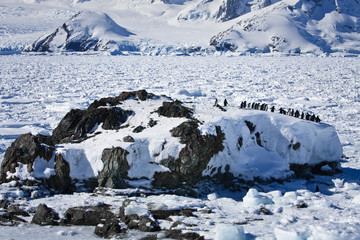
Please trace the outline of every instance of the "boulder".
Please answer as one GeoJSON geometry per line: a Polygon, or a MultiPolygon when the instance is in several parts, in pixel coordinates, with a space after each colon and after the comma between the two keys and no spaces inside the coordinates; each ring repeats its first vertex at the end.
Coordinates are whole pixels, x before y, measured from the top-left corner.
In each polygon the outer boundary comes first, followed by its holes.
{"type": "Polygon", "coordinates": [[[33,224],[37,224],[42,226],[49,225],[58,225],[59,215],[52,209],[48,207],[44,204],[40,204],[37,209],[32,219],[31,223],[33,224]]]}
{"type": "Polygon", "coordinates": [[[15,173],[17,167],[21,164],[27,165],[27,172],[32,172],[35,159],[39,157],[44,159],[49,162],[53,156],[54,148],[46,144],[51,144],[51,138],[47,136],[39,135],[34,136],[29,133],[28,134],[24,134],[17,138],[10,146],[5,153],[4,158],[1,164],[1,182],[7,182],[13,179],[7,179],[7,173],[15,173]]]}
{"type": "Polygon", "coordinates": [[[102,224],[106,223],[113,226],[113,222],[116,221],[116,215],[109,211],[109,205],[103,205],[101,206],[80,207],[76,207],[70,208],[65,212],[64,216],[65,217],[61,219],[60,224],[63,225],[74,225],[93,226],[97,226],[98,224],[102,224]]]}
{"type": "Polygon", "coordinates": [[[7,214],[11,216],[11,215],[16,216],[22,216],[26,217],[30,216],[29,213],[28,213],[17,206],[15,205],[10,205],[7,209],[7,214]]]}
{"type": "Polygon", "coordinates": [[[151,232],[160,231],[161,229],[157,221],[152,220],[150,217],[142,215],[134,214],[126,214],[125,208],[129,205],[131,201],[129,201],[125,200],[119,210],[119,216],[123,223],[125,223],[129,229],[135,229],[144,232],[151,232]]]}
{"type": "Polygon", "coordinates": [[[117,188],[125,188],[129,186],[125,181],[127,176],[127,172],[130,168],[128,163],[126,157],[129,153],[125,150],[119,147],[115,148],[109,149],[103,149],[102,160],[104,164],[103,170],[99,173],[98,178],[98,187],[117,188]]]}
{"type": "Polygon", "coordinates": [[[181,117],[187,118],[191,118],[193,112],[191,109],[184,106],[183,106],[181,102],[177,100],[170,102],[164,101],[161,107],[159,107],[157,111],[159,115],[171,118],[183,118],[181,117]]]}
{"type": "Polygon", "coordinates": [[[117,220],[113,219],[113,220],[106,221],[105,223],[101,223],[95,226],[94,234],[100,237],[105,238],[110,238],[114,237],[120,233],[122,232],[122,230],[117,220]]]}

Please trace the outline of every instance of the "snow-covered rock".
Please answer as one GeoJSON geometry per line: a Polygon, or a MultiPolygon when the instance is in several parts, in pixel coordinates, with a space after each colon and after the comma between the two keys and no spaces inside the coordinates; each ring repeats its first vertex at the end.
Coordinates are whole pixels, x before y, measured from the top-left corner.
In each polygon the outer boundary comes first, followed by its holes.
{"type": "Polygon", "coordinates": [[[44,52],[73,51],[85,52],[83,51],[107,51],[111,52],[118,51],[120,45],[126,50],[134,48],[134,46],[126,39],[133,34],[126,29],[120,26],[110,18],[107,14],[93,11],[81,11],[74,16],[59,27],[52,33],[44,36],[35,41],[32,45],[27,47],[25,51],[44,52]]]}
{"type": "Polygon", "coordinates": [[[225,51],[229,50],[239,52],[256,52],[267,53],[272,52],[295,53],[316,53],[314,54],[341,52],[358,54],[360,51],[360,35],[359,31],[360,27],[360,3],[355,0],[345,1],[327,0],[315,1],[299,0],[293,1],[287,0],[283,0],[268,7],[240,17],[238,22],[226,31],[221,32],[210,40],[210,44],[218,50],[225,51]]]}
{"type": "Polygon", "coordinates": [[[213,20],[222,22],[234,19],[249,12],[263,8],[268,6],[278,1],[276,0],[220,0],[201,0],[200,2],[194,1],[181,11],[178,16],[178,20],[182,21],[189,20],[200,20],[198,19],[207,20],[213,20]]]}
{"type": "MultiPolygon", "coordinates": [[[[185,184],[192,186],[205,178],[219,178],[226,182],[230,183],[235,179],[253,180],[259,178],[264,180],[289,178],[295,173],[297,177],[304,175],[296,171],[315,171],[323,167],[336,169],[342,153],[342,148],[338,137],[333,127],[323,123],[318,123],[277,113],[236,107],[227,107],[186,104],[163,96],[158,96],[142,90],[134,92],[124,92],[113,98],[104,98],[94,102],[85,110],[71,110],[54,130],[52,136],[46,137],[40,135],[36,136],[29,134],[20,136],[5,154],[1,170],[2,182],[10,181],[18,176],[17,172],[22,164],[27,164],[27,171],[32,178],[48,179],[49,185],[63,192],[71,189],[69,178],[81,180],[97,179],[97,186],[116,188],[151,184],[156,187],[176,188],[185,184]]],[[[260,196],[254,188],[243,200],[250,205],[267,204],[272,201],[264,196],[260,196]]]]}

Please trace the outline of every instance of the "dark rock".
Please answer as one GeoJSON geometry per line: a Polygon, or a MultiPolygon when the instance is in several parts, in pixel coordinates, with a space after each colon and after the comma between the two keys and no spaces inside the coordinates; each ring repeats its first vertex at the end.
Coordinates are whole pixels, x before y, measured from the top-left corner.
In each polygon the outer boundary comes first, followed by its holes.
{"type": "Polygon", "coordinates": [[[178,209],[176,210],[149,210],[149,211],[153,216],[156,219],[160,219],[165,220],[169,218],[171,216],[183,216],[190,217],[194,217],[196,216],[192,213],[197,210],[193,209],[184,209],[178,210],[178,209]]]}
{"type": "Polygon", "coordinates": [[[161,229],[157,222],[150,219],[149,217],[145,216],[140,216],[139,221],[139,223],[138,230],[144,232],[151,232],[160,231],[161,229]]]}
{"type": "Polygon", "coordinates": [[[124,200],[122,205],[119,210],[119,216],[123,223],[125,223],[129,229],[136,229],[140,231],[147,232],[161,231],[159,224],[155,221],[146,216],[139,216],[135,214],[131,214],[127,215],[125,213],[125,208],[133,201],[126,199],[128,200],[124,200]]]}
{"type": "Polygon", "coordinates": [[[180,236],[182,232],[182,231],[177,229],[175,230],[176,229],[172,229],[170,230],[166,230],[165,233],[166,237],[172,239],[181,239],[180,236]]]}
{"type": "Polygon", "coordinates": [[[7,179],[7,172],[14,173],[16,167],[19,167],[19,163],[27,164],[27,171],[32,173],[34,160],[38,157],[40,157],[48,161],[52,158],[53,154],[54,148],[46,145],[46,143],[51,143],[50,137],[39,135],[34,136],[29,133],[28,134],[24,134],[17,138],[10,146],[5,153],[4,158],[1,164],[1,182],[7,182],[13,179],[7,179]]]}
{"type": "Polygon", "coordinates": [[[259,132],[256,132],[255,134],[256,140],[256,144],[257,142],[258,146],[263,147],[261,140],[261,137],[259,132]]]}
{"type": "Polygon", "coordinates": [[[60,122],[58,126],[54,129],[53,133],[52,138],[55,144],[62,143],[68,143],[72,141],[80,141],[86,138],[86,134],[91,133],[91,132],[97,124],[103,123],[102,128],[106,130],[110,130],[119,129],[122,123],[124,123],[127,119],[133,112],[123,110],[117,107],[109,108],[89,108],[85,110],[74,109],[69,112],[65,116],[60,122]]]}
{"type": "Polygon", "coordinates": [[[166,230],[165,233],[166,237],[171,238],[169,239],[188,240],[204,240],[204,237],[199,235],[198,233],[192,232],[182,233],[182,231],[177,229],[172,229],[170,230],[166,230]]]}
{"type": "Polygon", "coordinates": [[[135,142],[134,138],[130,136],[127,136],[123,138],[123,141],[126,142],[135,142]]]}
{"type": "Polygon", "coordinates": [[[11,203],[7,200],[2,199],[1,201],[0,199],[0,208],[1,208],[6,210],[10,204],[11,203]]]}
{"type": "Polygon", "coordinates": [[[109,207],[108,205],[104,205],[100,206],[80,207],[76,207],[70,208],[65,212],[64,217],[59,224],[64,225],[77,225],[92,226],[96,226],[99,224],[103,224],[107,222],[111,225],[112,221],[116,220],[116,216],[112,212],[108,211],[109,207]]]}
{"type": "Polygon", "coordinates": [[[252,122],[246,120],[243,122],[245,122],[250,131],[250,133],[254,132],[254,131],[256,127],[252,122]]]}
{"type": "Polygon", "coordinates": [[[150,127],[155,127],[153,126],[157,125],[157,121],[156,121],[151,118],[150,119],[148,125],[150,127]]]}
{"type": "Polygon", "coordinates": [[[157,235],[148,235],[139,239],[142,240],[157,240],[157,238],[158,240],[157,235]]]}
{"type": "Polygon", "coordinates": [[[204,237],[199,235],[198,233],[192,232],[185,232],[187,233],[183,233],[179,236],[181,236],[181,239],[198,240],[202,240],[206,239],[204,237]]]}
{"type": "Polygon", "coordinates": [[[299,149],[301,145],[300,142],[295,143],[292,147],[293,149],[294,150],[298,150],[299,149]]]}
{"type": "Polygon", "coordinates": [[[95,227],[94,234],[100,237],[105,238],[110,238],[115,236],[121,233],[122,231],[122,230],[117,220],[115,219],[111,219],[113,220],[107,221],[104,223],[99,224],[95,227]]]}
{"type": "Polygon", "coordinates": [[[300,200],[301,201],[296,202],[295,206],[298,208],[307,208],[308,206],[304,201],[300,200]]]}
{"type": "Polygon", "coordinates": [[[60,193],[68,193],[72,192],[72,182],[70,176],[70,167],[68,162],[64,160],[61,154],[56,154],[55,157],[55,164],[54,169],[55,171],[55,175],[53,175],[48,179],[43,179],[43,183],[47,186],[54,189],[60,193]]]}
{"type": "Polygon", "coordinates": [[[7,209],[7,214],[11,216],[12,215],[19,216],[23,216],[27,217],[30,216],[29,213],[28,213],[17,206],[13,205],[10,205],[7,209]]]}
{"type": "Polygon", "coordinates": [[[259,214],[262,215],[272,215],[273,213],[268,209],[263,206],[262,205],[259,209],[259,214]]]}
{"type": "Polygon", "coordinates": [[[36,224],[44,226],[47,225],[58,225],[59,215],[52,209],[48,207],[44,204],[40,204],[37,209],[33,218],[31,222],[32,224],[36,224]]]}
{"type": "Polygon", "coordinates": [[[180,101],[176,100],[177,101],[167,102],[163,102],[162,106],[156,111],[159,115],[167,117],[171,117],[182,118],[182,117],[187,118],[191,118],[192,114],[193,114],[193,110],[182,105],[182,104],[180,101]]]}
{"type": "Polygon", "coordinates": [[[180,186],[182,182],[185,182],[191,186],[197,183],[202,178],[202,174],[213,155],[223,150],[223,141],[225,136],[220,127],[216,125],[216,135],[201,135],[198,127],[198,123],[194,121],[188,121],[181,124],[170,131],[173,137],[177,137],[180,138],[180,143],[185,144],[185,147],[179,152],[179,158],[174,161],[161,161],[161,164],[169,168],[172,172],[162,172],[154,174],[154,180],[152,184],[156,187],[176,187],[180,186]],[[171,185],[167,184],[169,181],[171,185]]]}
{"type": "Polygon", "coordinates": [[[147,100],[148,99],[154,99],[159,97],[151,93],[147,93],[147,91],[145,90],[139,90],[137,91],[127,92],[123,92],[119,95],[120,96],[103,98],[99,100],[95,100],[89,107],[90,108],[97,108],[101,106],[115,106],[121,104],[123,101],[131,99],[137,99],[143,101],[147,100]]]}
{"type": "Polygon", "coordinates": [[[341,173],[341,170],[338,161],[334,161],[330,162],[325,161],[318,164],[313,165],[305,164],[290,164],[290,170],[291,170],[295,173],[295,177],[298,178],[302,178],[309,179],[314,177],[314,174],[327,175],[333,175],[337,173],[341,173]],[[333,171],[329,171],[325,172],[320,169],[327,164],[333,171]]]}
{"type": "Polygon", "coordinates": [[[126,157],[129,153],[125,150],[119,147],[115,147],[117,148],[104,149],[102,155],[102,160],[104,164],[103,170],[98,174],[98,186],[102,187],[115,188],[125,188],[129,185],[124,181],[127,177],[128,172],[127,172],[130,168],[127,161],[126,157]]]}
{"type": "Polygon", "coordinates": [[[133,131],[135,133],[139,133],[143,131],[145,128],[146,130],[146,128],[142,126],[140,126],[136,127],[133,131]]]}

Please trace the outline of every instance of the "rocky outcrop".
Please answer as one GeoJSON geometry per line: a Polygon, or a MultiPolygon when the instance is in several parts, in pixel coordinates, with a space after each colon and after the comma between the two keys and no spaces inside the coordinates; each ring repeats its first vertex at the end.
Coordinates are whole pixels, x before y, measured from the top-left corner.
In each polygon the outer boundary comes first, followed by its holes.
{"type": "Polygon", "coordinates": [[[60,224],[63,225],[74,225],[93,226],[97,226],[98,224],[102,224],[116,220],[116,215],[109,211],[109,206],[107,205],[102,205],[100,206],[78,207],[69,208],[65,213],[63,218],[61,219],[60,224]]]}
{"type": "MultiPolygon", "coordinates": [[[[48,161],[53,157],[54,148],[46,144],[51,144],[52,142],[50,137],[40,135],[34,136],[31,133],[22,135],[14,141],[5,153],[4,158],[1,164],[1,182],[6,182],[12,180],[7,178],[7,173],[15,173],[17,167],[21,164],[27,165],[27,171],[32,173],[32,167],[36,158],[40,157],[48,161]]],[[[16,175],[14,178],[16,179],[16,175]]]]}
{"type": "Polygon", "coordinates": [[[184,182],[190,185],[194,185],[202,178],[202,174],[210,160],[215,154],[223,150],[223,141],[225,136],[220,127],[216,126],[216,135],[201,135],[201,134],[198,128],[198,123],[194,121],[186,121],[170,131],[173,137],[180,138],[180,143],[185,144],[185,146],[180,152],[178,159],[168,158],[161,161],[161,164],[169,168],[171,172],[159,172],[154,175],[153,185],[159,187],[169,186],[178,187],[184,182]]]}
{"type": "Polygon", "coordinates": [[[102,128],[108,130],[119,129],[122,123],[123,123],[127,120],[128,116],[132,114],[132,111],[125,111],[118,107],[108,109],[106,108],[89,108],[85,110],[75,109],[71,110],[61,121],[57,127],[53,131],[52,139],[55,144],[62,143],[67,143],[73,141],[80,141],[86,138],[88,133],[91,133],[98,125],[102,123],[102,128]]]}
{"type": "MultiPolygon", "coordinates": [[[[177,194],[195,196],[196,192],[190,189],[205,179],[230,187],[236,180],[240,182],[244,180],[265,181],[292,177],[309,178],[316,174],[327,175],[337,173],[339,166],[338,162],[342,154],[342,147],[333,126],[292,117],[290,121],[286,121],[287,116],[273,112],[259,111],[228,106],[224,111],[212,106],[201,106],[201,111],[193,104],[182,103],[164,96],[158,96],[141,90],[132,92],[124,92],[115,97],[103,98],[92,103],[86,110],[71,110],[60,122],[53,132],[53,136],[46,136],[26,134],[19,137],[5,153],[1,171],[1,181],[22,180],[20,184],[43,184],[49,192],[68,193],[75,191],[86,191],[95,187],[116,188],[128,188],[139,184],[147,188],[151,183],[154,188],[162,188],[177,194]],[[313,141],[309,141],[302,136],[313,136],[313,141]]],[[[37,197],[32,192],[30,196],[37,197]]]]}
{"type": "Polygon", "coordinates": [[[37,209],[34,216],[33,217],[31,223],[33,224],[37,224],[42,226],[49,225],[58,225],[59,216],[55,211],[44,204],[40,204],[37,209]]]}
{"type": "Polygon", "coordinates": [[[157,111],[159,115],[171,118],[179,118],[183,117],[185,118],[189,118],[191,117],[193,112],[192,111],[191,109],[184,106],[182,104],[180,101],[176,100],[176,101],[169,102],[165,101],[162,105],[157,111]]]}

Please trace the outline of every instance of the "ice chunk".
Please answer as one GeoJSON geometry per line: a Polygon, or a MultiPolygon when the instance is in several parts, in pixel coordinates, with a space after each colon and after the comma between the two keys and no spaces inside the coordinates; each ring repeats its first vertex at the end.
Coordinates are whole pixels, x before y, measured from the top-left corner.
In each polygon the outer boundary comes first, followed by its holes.
{"type": "Polygon", "coordinates": [[[208,195],[207,196],[207,197],[209,201],[213,201],[219,198],[219,197],[217,193],[212,193],[208,195]]]}
{"type": "Polygon", "coordinates": [[[244,204],[248,206],[254,206],[262,204],[272,204],[273,202],[270,198],[259,194],[259,193],[256,189],[250,188],[245,197],[243,199],[244,204]]]}
{"type": "Polygon", "coordinates": [[[235,240],[245,240],[246,238],[243,227],[241,226],[230,224],[217,224],[215,228],[216,235],[215,236],[215,240],[230,240],[228,239],[235,240]]]}
{"type": "Polygon", "coordinates": [[[344,186],[344,179],[332,179],[333,182],[336,188],[343,188],[344,186]]]}
{"type": "Polygon", "coordinates": [[[299,233],[295,231],[291,231],[285,230],[279,228],[275,228],[274,231],[274,235],[275,233],[276,240],[302,240],[302,239],[299,233]]]}

